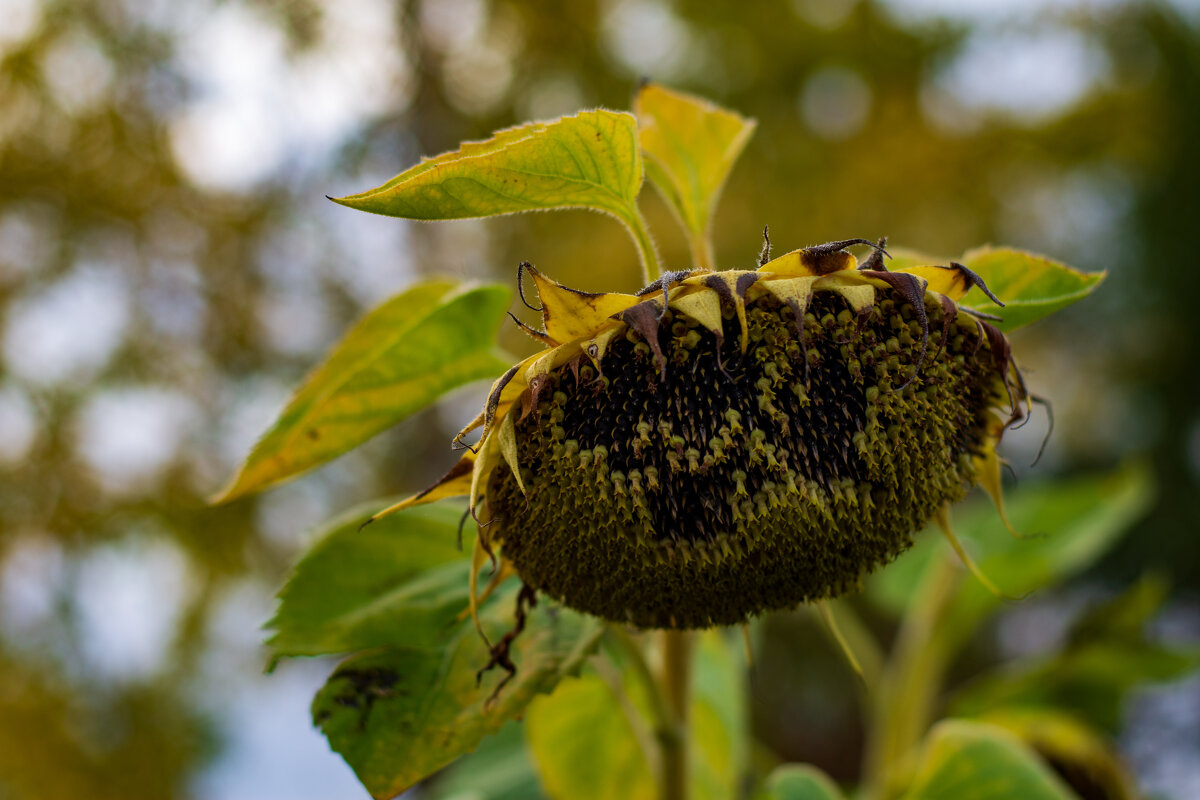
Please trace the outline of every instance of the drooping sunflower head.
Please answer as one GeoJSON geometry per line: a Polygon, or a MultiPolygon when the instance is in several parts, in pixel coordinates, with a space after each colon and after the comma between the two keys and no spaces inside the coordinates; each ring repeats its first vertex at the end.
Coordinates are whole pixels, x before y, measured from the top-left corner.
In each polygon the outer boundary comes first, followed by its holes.
{"type": "Polygon", "coordinates": [[[860,267],[844,248],[854,240],[795,251],[749,271],[669,273],[636,295],[583,293],[563,287],[529,267],[541,299],[546,350],[512,367],[493,387],[483,413],[457,439],[482,426],[480,441],[438,484],[403,505],[466,493],[481,528],[479,546],[498,555],[525,583],[578,610],[643,627],[688,628],[742,622],[750,615],[843,594],[857,586],[864,575],[911,546],[913,532],[977,482],[998,494],[1000,465],[994,448],[1007,424],[1022,417],[1027,395],[1003,333],[956,303],[979,279],[961,264],[886,272],[878,251],[860,267]]]}

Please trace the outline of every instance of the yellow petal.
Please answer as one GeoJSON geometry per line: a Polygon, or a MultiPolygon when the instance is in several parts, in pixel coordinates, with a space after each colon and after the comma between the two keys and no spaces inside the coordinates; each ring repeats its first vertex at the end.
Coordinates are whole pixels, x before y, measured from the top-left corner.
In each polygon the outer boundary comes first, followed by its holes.
{"type": "Polygon", "coordinates": [[[855,270],[858,264],[857,260],[851,253],[839,251],[817,255],[806,249],[798,249],[785,254],[762,265],[758,271],[793,276],[819,276],[847,270],[855,270]]]}
{"type": "Polygon", "coordinates": [[[477,596],[478,576],[484,564],[491,556],[484,543],[484,533],[482,527],[476,537],[473,549],[471,568],[469,579],[469,610],[477,633],[490,648],[490,643],[482,628],[478,614],[478,608],[480,601],[477,596]]]}
{"type": "Polygon", "coordinates": [[[590,359],[595,367],[599,370],[601,362],[609,344],[618,334],[622,333],[623,328],[615,322],[610,322],[610,327],[583,344],[581,349],[590,359]]]}
{"type": "Polygon", "coordinates": [[[582,351],[582,343],[572,343],[559,346],[547,352],[541,353],[534,358],[528,359],[522,363],[527,365],[523,373],[523,381],[527,387],[532,384],[534,380],[542,377],[568,362],[582,351]]]}
{"type": "Polygon", "coordinates": [[[895,271],[916,275],[928,281],[927,289],[943,294],[956,301],[961,299],[975,285],[970,276],[957,268],[951,267],[929,266],[906,267],[895,271]]]}
{"type": "Polygon", "coordinates": [[[368,523],[401,510],[429,503],[444,498],[467,495],[470,491],[472,483],[472,475],[476,457],[474,452],[467,451],[459,461],[441,478],[431,486],[420,492],[375,514],[369,519],[368,523]]]}
{"type": "Polygon", "coordinates": [[[841,632],[831,611],[828,601],[822,599],[816,602],[820,615],[830,634],[842,652],[848,663],[860,680],[865,681],[864,672],[850,645],[841,632]]]}
{"type": "Polygon", "coordinates": [[[495,423],[524,391],[529,386],[525,374],[529,365],[543,357],[543,353],[536,353],[513,366],[499,379],[493,384],[485,404],[483,430],[480,440],[481,444],[489,435],[495,423]]]}
{"type": "Polygon", "coordinates": [[[820,279],[816,284],[815,289],[829,289],[841,295],[847,302],[855,313],[861,313],[871,308],[875,301],[875,288],[868,279],[855,272],[844,273],[839,272],[820,279]]]}
{"type": "Polygon", "coordinates": [[[773,294],[782,302],[793,306],[802,318],[814,289],[814,284],[820,279],[816,277],[803,277],[773,279],[767,278],[759,283],[767,291],[773,294]]]}
{"type": "Polygon", "coordinates": [[[485,587],[478,595],[476,599],[477,606],[482,605],[507,578],[517,574],[515,566],[501,554],[498,557],[498,565],[492,576],[485,587]]]}
{"type": "Polygon", "coordinates": [[[715,292],[707,290],[701,290],[682,295],[677,294],[670,300],[670,307],[696,320],[703,326],[714,333],[719,337],[723,335],[723,322],[721,312],[720,298],[715,292]]]}
{"type": "Polygon", "coordinates": [[[521,476],[519,464],[514,420],[512,414],[506,414],[497,431],[498,446],[504,458],[511,470],[522,493],[526,493],[521,476]]]}
{"type": "Polygon", "coordinates": [[[490,473],[495,467],[499,453],[497,437],[489,435],[481,441],[473,472],[469,495],[469,508],[472,515],[478,522],[478,516],[476,512],[479,497],[486,486],[490,473]]]}
{"type": "Polygon", "coordinates": [[[565,343],[579,338],[590,337],[614,315],[641,301],[638,296],[616,293],[590,293],[569,288],[550,279],[532,267],[527,268],[535,281],[542,306],[543,320],[546,334],[558,343],[565,343]]]}
{"type": "Polygon", "coordinates": [[[1010,599],[999,590],[984,574],[969,555],[952,529],[949,520],[949,505],[944,503],[935,516],[935,520],[947,540],[963,564],[992,594],[1001,599],[1010,599]]]}
{"type": "Polygon", "coordinates": [[[456,446],[465,445],[465,437],[478,428],[484,426],[486,419],[486,411],[481,411],[477,417],[470,423],[460,430],[458,434],[452,439],[452,444],[456,446]]]}
{"type": "Polygon", "coordinates": [[[754,271],[731,270],[720,272],[694,275],[684,280],[682,285],[704,287],[715,291],[719,299],[729,302],[733,305],[739,321],[741,336],[741,349],[744,354],[748,345],[748,331],[745,308],[745,293],[763,276],[760,272],[754,271]]]}
{"type": "Polygon", "coordinates": [[[982,457],[976,459],[976,465],[979,472],[979,484],[990,497],[1003,524],[1010,534],[1017,538],[1026,538],[1012,526],[1005,509],[1002,485],[1002,472],[1001,461],[995,449],[996,442],[992,440],[985,443],[982,457]]]}

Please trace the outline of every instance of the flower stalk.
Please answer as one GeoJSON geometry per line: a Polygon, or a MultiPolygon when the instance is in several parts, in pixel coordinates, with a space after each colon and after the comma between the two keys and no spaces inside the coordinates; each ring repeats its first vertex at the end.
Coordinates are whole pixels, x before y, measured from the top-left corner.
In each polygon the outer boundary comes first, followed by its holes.
{"type": "Polygon", "coordinates": [[[873,734],[867,745],[865,757],[863,797],[872,800],[886,797],[896,768],[919,742],[933,720],[938,691],[946,670],[949,657],[946,639],[937,633],[961,579],[961,572],[954,558],[947,556],[939,559],[933,567],[935,571],[924,585],[922,593],[914,598],[899,630],[893,654],[882,675],[869,727],[873,734]]]}
{"type": "Polygon", "coordinates": [[[636,246],[643,272],[643,278],[647,284],[661,277],[661,267],[656,247],[644,216],[635,208],[631,213],[620,218],[630,232],[636,246]]]}
{"type": "Polygon", "coordinates": [[[665,800],[685,800],[689,797],[688,784],[688,757],[690,733],[689,713],[691,681],[691,660],[694,641],[693,634],[687,631],[665,630],[662,634],[662,652],[661,685],[670,715],[671,725],[660,734],[659,741],[661,760],[660,799],[665,800]]]}

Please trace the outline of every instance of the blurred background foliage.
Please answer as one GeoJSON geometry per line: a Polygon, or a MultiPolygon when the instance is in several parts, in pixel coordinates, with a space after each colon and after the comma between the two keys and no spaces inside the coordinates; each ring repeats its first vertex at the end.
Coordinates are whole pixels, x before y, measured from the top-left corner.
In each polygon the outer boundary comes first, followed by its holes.
{"type": "MultiPolygon", "coordinates": [[[[259,629],[285,570],[313,525],[356,502],[419,487],[454,460],[446,440],[472,415],[482,390],[475,386],[326,468],[260,497],[213,509],[204,505],[283,403],[288,391],[354,317],[427,272],[511,283],[523,258],[567,284],[590,290],[637,288],[637,256],[617,223],[583,212],[425,225],[354,213],[324,200],[379,184],[416,160],[510,124],[598,105],[626,109],[639,76],[705,95],[761,123],[726,190],[715,231],[719,266],[750,267],[768,224],[778,252],[825,240],[888,235],[892,242],[945,257],[986,241],[1025,247],[1111,277],[1096,297],[1014,337],[1033,390],[1053,400],[1058,425],[1041,465],[1027,469],[1047,427],[1041,418],[1005,440],[1020,479],[1075,473],[1143,453],[1152,460],[1160,489],[1154,509],[1095,571],[1012,609],[980,633],[965,666],[1036,653],[1062,642],[1078,609],[1155,571],[1174,587],[1153,635],[1195,640],[1200,582],[1200,385],[1200,323],[1186,279],[1200,200],[1200,3],[1108,0],[794,0],[790,2],[389,0],[0,0],[0,797],[361,797],[352,774],[308,726],[307,702],[329,665],[292,664],[265,680],[259,629]]],[[[776,757],[815,762],[843,781],[855,778],[861,747],[853,681],[807,614],[770,618],[753,680],[756,731],[776,757]]],[[[1120,714],[1117,738],[1146,789],[1177,798],[1200,796],[1200,682],[1142,694],[1120,714]]],[[[667,267],[687,267],[687,250],[659,197],[644,195],[667,267]]],[[[534,347],[513,328],[502,339],[518,355],[534,347]]]]}

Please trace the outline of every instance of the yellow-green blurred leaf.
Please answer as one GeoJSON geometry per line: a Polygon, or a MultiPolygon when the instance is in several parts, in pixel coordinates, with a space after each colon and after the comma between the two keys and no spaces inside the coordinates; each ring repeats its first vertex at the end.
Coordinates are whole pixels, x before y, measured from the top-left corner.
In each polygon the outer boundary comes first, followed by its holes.
{"type": "MultiPolygon", "coordinates": [[[[695,244],[707,241],[709,226],[722,188],[733,166],[755,129],[757,123],[700,98],[672,91],[656,84],[648,84],[639,91],[634,102],[634,111],[638,120],[640,145],[646,160],[647,175],[660,190],[678,215],[693,244],[693,257],[711,259],[711,254],[703,253],[695,244]]],[[[713,263],[697,263],[692,266],[713,268],[713,263]]]]}
{"type": "MultiPolygon", "coordinates": [[[[606,682],[595,675],[564,686],[562,692],[533,704],[526,718],[528,740],[545,786],[553,798],[600,798],[653,797],[655,785],[649,763],[627,714],[634,714],[640,730],[650,733],[655,725],[644,684],[626,659],[619,659],[625,667],[620,676],[628,702],[623,708],[606,682]],[[606,786],[605,781],[615,781],[614,787],[606,786]]],[[[689,771],[692,795],[699,800],[721,800],[738,795],[746,777],[749,739],[746,704],[745,665],[739,649],[730,644],[728,631],[716,629],[697,633],[693,658],[693,679],[689,733],[689,771]]]]}
{"type": "Polygon", "coordinates": [[[586,208],[609,213],[625,220],[636,214],[636,198],[643,180],[642,158],[638,149],[636,121],[630,113],[594,109],[548,123],[536,122],[497,132],[490,140],[463,144],[459,150],[426,159],[377,188],[335,201],[356,209],[384,215],[425,220],[461,219],[557,208],[586,208]]]}
{"type": "Polygon", "coordinates": [[[609,686],[597,675],[586,675],[565,683],[552,696],[540,698],[531,705],[525,718],[527,740],[544,788],[554,800],[653,800],[657,785],[628,719],[609,686]]]}
{"type": "Polygon", "coordinates": [[[758,800],[840,800],[844,797],[840,790],[830,777],[816,767],[806,764],[785,764],[775,769],[766,780],[758,800]]]}
{"type": "MultiPolygon", "coordinates": [[[[524,713],[535,696],[553,691],[563,677],[577,671],[596,644],[603,629],[598,621],[563,608],[550,608],[543,604],[530,611],[524,631],[513,642],[511,654],[518,671],[489,707],[484,705],[506,673],[500,667],[489,672],[477,683],[476,672],[489,662],[489,651],[468,618],[460,622],[441,648],[398,648],[370,652],[343,662],[313,700],[313,719],[329,740],[331,748],[342,755],[374,798],[391,798],[477,746],[484,736],[499,731],[506,722],[524,713]]],[[[481,622],[491,642],[497,642],[513,625],[513,591],[503,591],[481,609],[481,622]]]]}
{"type": "Polygon", "coordinates": [[[439,772],[433,780],[422,785],[421,796],[424,800],[544,800],[545,795],[541,788],[525,742],[524,725],[521,720],[512,720],[497,733],[483,739],[476,750],[439,772]]]}
{"type": "Polygon", "coordinates": [[[1001,317],[1004,321],[995,324],[1002,330],[1009,331],[1025,326],[1086,297],[1104,280],[1106,272],[1084,273],[1048,258],[1013,249],[986,247],[966,252],[961,259],[962,263],[979,275],[993,293],[1005,303],[1003,308],[994,304],[977,288],[973,288],[963,300],[963,304],[1001,317]]]}
{"type": "Polygon", "coordinates": [[[744,780],[747,767],[749,738],[746,703],[745,662],[739,637],[736,647],[730,640],[729,631],[714,629],[698,633],[693,664],[693,690],[691,707],[692,743],[691,772],[694,796],[703,800],[719,800],[737,796],[744,780]]]}
{"type": "MultiPolygon", "coordinates": [[[[1105,553],[1150,506],[1154,494],[1152,477],[1144,465],[1133,463],[1109,472],[1040,484],[1024,485],[1007,494],[1007,509],[1016,528],[1027,535],[1019,540],[1007,531],[990,503],[979,502],[953,515],[954,529],[987,576],[1010,596],[1021,596],[1081,571],[1105,553]]],[[[918,535],[915,546],[867,582],[868,593],[877,603],[900,614],[919,593],[918,584],[948,547],[937,530],[928,529],[918,535]]],[[[946,625],[964,633],[972,631],[984,616],[1000,607],[1002,602],[974,579],[963,580],[946,625]]]]}
{"type": "Polygon", "coordinates": [[[1075,796],[1035,753],[1009,732],[995,726],[959,720],[951,720],[937,724],[929,735],[913,785],[904,796],[904,800],[1053,800],[1072,800],[1075,796]]]}
{"type": "Polygon", "coordinates": [[[1145,629],[1167,595],[1166,585],[1151,578],[1145,578],[1113,600],[1094,606],[1073,623],[1069,638],[1060,651],[1013,662],[974,678],[957,693],[950,707],[956,716],[977,716],[998,709],[1066,709],[1077,718],[1114,734],[1118,729],[1129,691],[1149,683],[1168,681],[1182,676],[1200,666],[1200,647],[1169,646],[1150,639],[1145,629]]]}
{"type": "Polygon", "coordinates": [[[381,646],[434,647],[452,633],[458,616],[468,605],[469,559],[457,546],[457,530],[463,512],[456,505],[439,503],[408,509],[381,518],[365,527],[360,527],[373,513],[392,504],[386,500],[364,505],[331,522],[301,560],[281,592],[279,609],[267,627],[275,631],[268,643],[276,657],[345,653],[381,646]]]}
{"type": "Polygon", "coordinates": [[[1002,728],[1014,734],[1051,766],[1059,777],[1082,798],[1103,798],[1107,800],[1135,800],[1140,796],[1112,741],[1068,714],[1052,709],[1014,709],[1002,708],[984,713],[976,720],[1002,728]]]}
{"type": "Polygon", "coordinates": [[[497,285],[457,289],[452,281],[438,280],[416,285],[368,313],[348,333],[294,395],[277,421],[255,446],[237,475],[215,500],[220,503],[245,495],[289,478],[336,457],[433,402],[445,392],[468,382],[501,374],[509,363],[497,355],[492,342],[510,301],[510,291],[497,285]]]}

